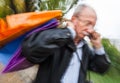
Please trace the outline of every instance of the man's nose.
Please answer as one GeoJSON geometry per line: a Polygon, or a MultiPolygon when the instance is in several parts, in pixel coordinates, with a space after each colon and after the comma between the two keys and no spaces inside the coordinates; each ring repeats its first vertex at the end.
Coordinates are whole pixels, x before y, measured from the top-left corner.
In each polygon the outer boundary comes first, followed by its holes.
{"type": "Polygon", "coordinates": [[[87,32],[91,34],[92,33],[96,31],[92,28],[88,28],[90,29],[87,29],[87,32]]]}

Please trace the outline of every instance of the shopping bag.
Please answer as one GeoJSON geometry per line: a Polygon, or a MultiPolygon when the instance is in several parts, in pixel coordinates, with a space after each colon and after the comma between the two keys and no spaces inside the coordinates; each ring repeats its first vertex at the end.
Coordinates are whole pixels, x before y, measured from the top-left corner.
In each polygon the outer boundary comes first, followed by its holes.
{"type": "MultiPolygon", "coordinates": [[[[26,34],[25,34],[14,41],[11,43],[14,44],[12,43],[17,41],[18,44],[16,46],[16,51],[15,49],[14,53],[11,54],[13,55],[9,54],[11,55],[9,56],[13,56],[10,58],[10,60],[3,70],[2,73],[5,73],[12,72],[20,70],[33,66],[35,64],[30,63],[21,53],[21,44],[24,38],[31,35],[31,34],[42,31],[43,30],[44,30],[57,27],[58,23],[59,24],[57,20],[58,19],[53,19],[44,24],[34,29],[30,32],[26,34]]],[[[7,48],[10,49],[14,47],[12,47],[7,48]]]]}
{"type": "Polygon", "coordinates": [[[4,19],[0,20],[0,47],[1,47],[7,43],[22,35],[27,32],[28,32],[36,27],[41,25],[46,22],[52,19],[52,18],[56,18],[59,19],[62,15],[62,11],[60,10],[49,10],[49,11],[33,12],[25,13],[10,15],[6,17],[6,21],[2,20],[4,19]]]}
{"type": "Polygon", "coordinates": [[[16,50],[17,52],[17,49],[20,44],[24,38],[24,36],[22,36],[18,38],[11,42],[7,43],[4,47],[0,48],[0,62],[4,65],[8,64],[8,62],[12,56],[12,54],[13,56],[16,50]]]}

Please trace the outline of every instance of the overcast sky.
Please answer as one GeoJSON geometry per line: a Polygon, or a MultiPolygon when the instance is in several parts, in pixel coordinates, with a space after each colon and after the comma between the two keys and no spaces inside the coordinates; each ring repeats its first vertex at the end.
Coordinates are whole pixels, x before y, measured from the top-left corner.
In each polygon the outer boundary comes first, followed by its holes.
{"type": "MultiPolygon", "coordinates": [[[[95,9],[98,16],[98,18],[97,23],[95,29],[96,27],[96,29],[103,37],[116,39],[120,39],[120,1],[118,0],[84,0],[85,2],[89,4],[95,9]]],[[[69,15],[68,16],[69,18],[69,15]]]]}

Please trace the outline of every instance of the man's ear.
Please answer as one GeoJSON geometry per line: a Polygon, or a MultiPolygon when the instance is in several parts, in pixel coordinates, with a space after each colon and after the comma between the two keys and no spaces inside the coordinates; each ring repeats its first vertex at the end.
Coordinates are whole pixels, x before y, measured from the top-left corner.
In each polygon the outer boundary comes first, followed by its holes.
{"type": "Polygon", "coordinates": [[[76,17],[72,16],[71,21],[72,21],[75,26],[77,22],[76,17]]]}
{"type": "Polygon", "coordinates": [[[73,22],[75,19],[75,17],[73,15],[71,19],[73,22]]]}

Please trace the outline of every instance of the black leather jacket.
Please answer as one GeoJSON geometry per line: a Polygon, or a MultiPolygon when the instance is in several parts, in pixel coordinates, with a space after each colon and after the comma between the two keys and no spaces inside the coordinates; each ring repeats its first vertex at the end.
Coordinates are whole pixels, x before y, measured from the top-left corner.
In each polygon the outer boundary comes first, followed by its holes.
{"type": "MultiPolygon", "coordinates": [[[[59,29],[61,28],[56,28],[47,30],[37,33],[35,33],[28,37],[23,41],[22,48],[22,54],[31,62],[36,64],[40,64],[40,66],[34,83],[60,83],[60,80],[68,66],[69,63],[72,56],[72,54],[76,49],[76,47],[73,41],[71,34],[67,28],[59,29]]],[[[106,57],[106,55],[99,56],[92,52],[89,48],[87,44],[86,43],[83,47],[83,54],[81,64],[82,65],[79,74],[79,79],[78,83],[85,83],[86,76],[86,72],[88,68],[89,69],[96,72],[103,73],[109,68],[109,65],[110,63],[106,57]],[[90,56],[91,55],[93,56],[90,56]]]]}

